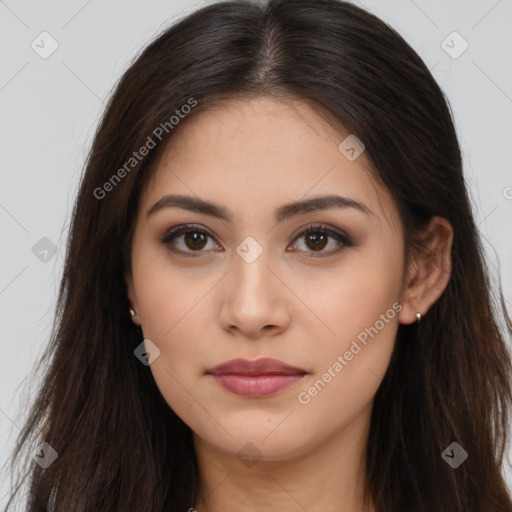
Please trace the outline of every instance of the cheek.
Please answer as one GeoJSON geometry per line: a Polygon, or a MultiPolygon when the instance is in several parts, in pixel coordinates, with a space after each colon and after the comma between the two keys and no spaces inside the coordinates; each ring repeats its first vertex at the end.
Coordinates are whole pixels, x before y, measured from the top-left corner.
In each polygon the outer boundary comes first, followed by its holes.
{"type": "Polygon", "coordinates": [[[148,320],[148,331],[152,332],[160,349],[160,356],[151,364],[150,369],[156,384],[166,403],[194,432],[219,440],[226,437],[226,419],[218,420],[217,406],[209,397],[212,385],[207,383],[205,372],[208,368],[206,362],[208,354],[214,345],[212,337],[215,324],[213,313],[214,306],[206,299],[191,299],[183,294],[176,294],[171,301],[165,301],[167,315],[162,308],[159,315],[156,307],[148,320]],[[162,317],[166,317],[166,321],[162,322],[162,317]],[[174,305],[174,310],[168,309],[174,305]]]}
{"type": "Polygon", "coordinates": [[[340,269],[337,275],[328,279],[320,286],[312,287],[308,296],[315,305],[314,311],[328,328],[325,336],[319,336],[315,344],[315,361],[320,380],[317,386],[309,392],[303,388],[309,396],[313,397],[319,408],[322,403],[333,405],[343,403],[343,408],[352,406],[356,408],[374,395],[387,369],[394,346],[399,323],[398,318],[401,306],[398,302],[402,272],[401,257],[397,249],[396,254],[385,253],[376,249],[353,258],[350,263],[340,269]]]}
{"type": "Polygon", "coordinates": [[[371,403],[387,370],[394,347],[398,326],[398,315],[401,307],[393,298],[392,294],[380,292],[373,288],[374,295],[360,292],[360,288],[347,288],[352,294],[338,294],[335,299],[338,305],[338,310],[325,317],[336,334],[318,338],[314,352],[315,375],[298,390],[297,402],[301,411],[306,412],[311,432],[327,430],[335,432],[341,425],[346,425],[371,403]]]}
{"type": "Polygon", "coordinates": [[[400,288],[403,269],[399,247],[391,251],[375,245],[360,252],[355,252],[339,267],[338,271],[326,277],[321,285],[310,288],[310,296],[315,296],[318,314],[330,328],[333,339],[353,339],[380,320],[382,315],[386,316],[386,312],[391,309],[388,315],[397,323],[398,319],[393,305],[397,302],[400,296],[400,288]]]}
{"type": "Polygon", "coordinates": [[[152,341],[159,348],[160,354],[149,367],[159,389],[167,403],[179,414],[188,410],[193,411],[195,406],[186,389],[190,389],[190,383],[201,376],[203,369],[199,355],[201,351],[196,340],[206,339],[202,333],[205,321],[205,305],[208,301],[203,298],[211,287],[210,279],[198,279],[190,269],[173,268],[165,254],[162,256],[161,252],[145,253],[134,251],[133,266],[133,273],[138,305],[142,323],[144,338],[152,341]]]}
{"type": "Polygon", "coordinates": [[[204,339],[203,333],[206,312],[204,309],[207,301],[200,299],[210,287],[203,285],[205,292],[182,291],[174,279],[171,283],[160,280],[153,285],[140,291],[139,298],[144,337],[152,340],[159,348],[170,370],[174,372],[184,367],[184,363],[190,364],[198,350],[197,340],[204,339]]]}
{"type": "MultiPolygon", "coordinates": [[[[197,391],[195,387],[204,374],[205,369],[202,358],[205,347],[199,345],[199,340],[207,340],[204,331],[206,325],[212,326],[211,320],[205,320],[207,300],[200,301],[202,295],[189,292],[180,292],[175,279],[171,283],[161,280],[155,281],[155,285],[144,288],[140,293],[141,314],[143,315],[144,337],[152,340],[160,350],[159,356],[149,367],[158,388],[168,405],[194,429],[198,429],[207,419],[201,399],[196,398],[197,391]]],[[[210,287],[204,286],[206,292],[210,287]]]]}
{"type": "MultiPolygon", "coordinates": [[[[180,267],[173,263],[171,256],[154,242],[141,235],[141,239],[134,244],[133,257],[133,273],[135,288],[137,292],[137,300],[145,337],[156,341],[160,341],[164,346],[175,337],[176,330],[179,326],[189,315],[207,292],[210,286],[210,279],[200,278],[194,268],[180,267]]],[[[189,336],[194,334],[190,331],[189,336]]]]}

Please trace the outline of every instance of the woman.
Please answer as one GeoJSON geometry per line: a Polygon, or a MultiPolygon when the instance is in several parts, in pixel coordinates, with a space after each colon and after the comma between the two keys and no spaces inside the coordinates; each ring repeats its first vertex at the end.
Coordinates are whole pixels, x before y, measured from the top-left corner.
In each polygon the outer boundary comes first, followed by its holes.
{"type": "Polygon", "coordinates": [[[512,329],[500,289],[500,308],[494,299],[463,176],[459,145],[446,99],[421,59],[393,29],[362,9],[338,0],[273,0],[262,6],[229,1],[201,9],[167,30],[144,50],[120,80],[97,131],[75,206],[54,332],[43,362],[49,366],[40,393],[18,442],[16,455],[29,447],[25,471],[31,482],[26,510],[79,511],[293,510],[361,512],[511,511],[512,501],[501,473],[512,399],[510,357],[505,342],[512,329]]]}

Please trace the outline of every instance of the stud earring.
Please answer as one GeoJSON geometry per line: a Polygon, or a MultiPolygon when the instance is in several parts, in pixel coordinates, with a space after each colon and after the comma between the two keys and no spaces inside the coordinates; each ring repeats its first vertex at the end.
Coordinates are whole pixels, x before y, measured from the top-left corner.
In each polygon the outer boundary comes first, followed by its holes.
{"type": "Polygon", "coordinates": [[[135,311],[133,309],[129,309],[130,313],[132,317],[135,315],[135,311]]]}
{"type": "Polygon", "coordinates": [[[420,324],[422,316],[422,314],[418,312],[416,314],[418,324],[420,324]]]}

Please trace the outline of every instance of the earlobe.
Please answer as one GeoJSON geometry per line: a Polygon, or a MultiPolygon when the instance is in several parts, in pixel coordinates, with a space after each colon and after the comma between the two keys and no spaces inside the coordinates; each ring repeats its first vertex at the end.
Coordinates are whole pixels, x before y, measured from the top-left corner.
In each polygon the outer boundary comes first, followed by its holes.
{"type": "Polygon", "coordinates": [[[138,306],[135,294],[132,277],[129,275],[125,275],[125,280],[126,286],[127,296],[130,306],[129,313],[131,317],[134,324],[139,326],[141,325],[138,313],[138,306]]]}
{"type": "Polygon", "coordinates": [[[417,321],[417,313],[426,316],[427,312],[443,293],[450,279],[452,266],[451,255],[451,250],[453,242],[453,228],[447,220],[441,217],[433,217],[425,231],[423,250],[414,256],[414,260],[411,265],[407,282],[402,293],[402,310],[399,317],[400,324],[410,324],[417,321]]]}

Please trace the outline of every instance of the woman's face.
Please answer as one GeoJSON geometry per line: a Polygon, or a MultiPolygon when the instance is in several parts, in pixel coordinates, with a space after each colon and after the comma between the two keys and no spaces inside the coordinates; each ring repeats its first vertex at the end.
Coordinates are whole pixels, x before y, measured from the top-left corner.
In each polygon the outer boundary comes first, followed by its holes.
{"type": "Polygon", "coordinates": [[[301,456],[341,434],[368,424],[373,398],[388,367],[399,323],[404,252],[402,226],[390,194],[369,174],[367,157],[350,138],[339,148],[349,133],[340,134],[303,101],[279,101],[262,97],[245,101],[230,101],[190,117],[177,128],[142,196],[132,247],[132,275],[127,278],[129,297],[144,334],[160,351],[149,367],[165,400],[203,443],[226,454],[253,452],[255,458],[278,460],[301,456]],[[215,371],[217,366],[237,358],[252,361],[267,357],[280,361],[276,366],[246,367],[233,366],[215,371]],[[181,208],[164,199],[175,195],[216,207],[181,208]],[[321,199],[327,196],[345,198],[354,204],[330,201],[323,207],[321,199]],[[173,238],[166,238],[170,228],[190,226],[173,238]],[[318,198],[317,208],[300,206],[318,198]]]}

